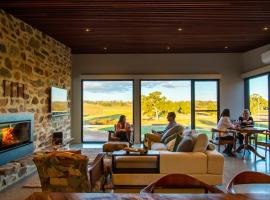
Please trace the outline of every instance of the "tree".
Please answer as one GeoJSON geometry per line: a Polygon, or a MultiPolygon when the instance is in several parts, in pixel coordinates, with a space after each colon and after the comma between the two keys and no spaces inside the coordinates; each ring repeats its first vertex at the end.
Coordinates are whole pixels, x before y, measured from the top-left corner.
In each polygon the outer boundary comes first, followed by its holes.
{"type": "Polygon", "coordinates": [[[156,91],[151,93],[150,93],[146,96],[143,95],[142,98],[142,109],[144,113],[142,114],[145,114],[150,117],[154,117],[158,120],[160,116],[166,112],[166,97],[162,96],[161,97],[161,92],[156,91]]]}
{"type": "Polygon", "coordinates": [[[255,114],[266,109],[267,109],[268,105],[268,101],[261,96],[262,95],[256,94],[252,94],[250,97],[250,112],[253,114],[255,114]]]}
{"type": "Polygon", "coordinates": [[[191,112],[191,105],[190,101],[180,101],[182,102],[178,102],[179,106],[179,108],[178,112],[182,114],[190,114],[191,112]]]}

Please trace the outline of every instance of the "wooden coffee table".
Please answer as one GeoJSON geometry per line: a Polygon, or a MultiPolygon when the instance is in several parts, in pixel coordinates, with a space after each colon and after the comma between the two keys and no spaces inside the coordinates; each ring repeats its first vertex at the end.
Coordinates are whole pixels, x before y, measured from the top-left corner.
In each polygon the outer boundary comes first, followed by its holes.
{"type": "MultiPolygon", "coordinates": [[[[160,171],[160,155],[158,151],[154,151],[150,150],[146,153],[131,152],[127,153],[128,152],[122,150],[120,151],[116,151],[112,153],[112,172],[115,173],[138,173],[159,173],[160,171]],[[148,158],[154,160],[155,164],[155,166],[150,168],[138,167],[132,167],[132,165],[125,167],[118,168],[117,165],[117,157],[134,157],[132,158],[139,157],[144,157],[147,159],[146,157],[150,157],[148,158]]],[[[131,160],[133,159],[131,158],[130,158],[131,160]]]]}

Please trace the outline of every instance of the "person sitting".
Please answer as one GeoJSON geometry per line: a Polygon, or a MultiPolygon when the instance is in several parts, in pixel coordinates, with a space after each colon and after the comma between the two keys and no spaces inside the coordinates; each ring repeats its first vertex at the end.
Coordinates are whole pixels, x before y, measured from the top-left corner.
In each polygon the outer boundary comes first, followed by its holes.
{"type": "MultiPolygon", "coordinates": [[[[241,115],[238,120],[240,121],[238,123],[241,128],[250,128],[254,127],[254,121],[252,117],[251,118],[250,113],[248,109],[244,109],[242,113],[242,117],[241,115]]],[[[238,141],[239,139],[239,144],[242,145],[243,143],[244,137],[241,133],[237,133],[238,141]]]]}
{"type": "MultiPolygon", "coordinates": [[[[233,139],[235,138],[226,131],[230,128],[235,128],[235,125],[231,123],[230,118],[230,110],[228,109],[224,109],[221,114],[221,117],[217,125],[217,129],[221,131],[221,137],[218,139],[223,140],[235,140],[233,139]]],[[[233,154],[232,151],[233,145],[231,144],[227,144],[225,150],[223,152],[230,156],[235,156],[234,152],[233,154]]]]}
{"type": "Polygon", "coordinates": [[[117,124],[116,125],[115,129],[116,135],[116,136],[121,139],[119,140],[122,141],[128,142],[130,141],[131,127],[129,123],[127,122],[126,121],[126,117],[125,115],[121,115],[117,124]]]}
{"type": "Polygon", "coordinates": [[[180,125],[175,122],[176,114],[173,112],[169,112],[167,115],[168,124],[164,130],[162,131],[158,131],[152,130],[152,133],[149,133],[145,134],[144,142],[144,146],[145,148],[149,148],[148,145],[149,143],[154,142],[160,142],[163,135],[169,130],[174,127],[180,125]]]}
{"type": "Polygon", "coordinates": [[[173,127],[177,125],[176,121],[175,120],[176,116],[175,112],[169,112],[167,115],[167,119],[169,123],[168,124],[164,130],[162,131],[158,131],[152,130],[152,133],[155,134],[159,134],[163,135],[166,131],[173,127]]]}

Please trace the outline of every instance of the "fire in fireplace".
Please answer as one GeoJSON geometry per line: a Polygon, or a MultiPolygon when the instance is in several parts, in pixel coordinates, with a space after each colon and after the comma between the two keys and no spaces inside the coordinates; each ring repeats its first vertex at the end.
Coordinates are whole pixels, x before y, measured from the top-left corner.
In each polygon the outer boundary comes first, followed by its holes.
{"type": "Polygon", "coordinates": [[[15,147],[21,145],[31,142],[31,121],[22,121],[18,122],[0,123],[0,151],[15,147]]]}

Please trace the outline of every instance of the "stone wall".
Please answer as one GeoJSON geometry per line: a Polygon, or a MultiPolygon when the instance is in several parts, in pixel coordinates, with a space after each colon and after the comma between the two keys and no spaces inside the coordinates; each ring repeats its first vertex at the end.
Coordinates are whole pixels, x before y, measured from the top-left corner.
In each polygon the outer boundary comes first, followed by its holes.
{"type": "MultiPolygon", "coordinates": [[[[34,112],[35,116],[34,145],[37,149],[45,146],[50,143],[53,131],[63,131],[65,137],[70,137],[70,115],[61,116],[55,117],[50,114],[50,87],[54,86],[68,89],[70,99],[71,79],[71,49],[45,34],[0,9],[0,113],[34,112]],[[24,98],[4,97],[3,92],[3,80],[25,84],[25,94],[24,98]]],[[[69,101],[69,110],[70,108],[70,100],[69,101]]]]}

